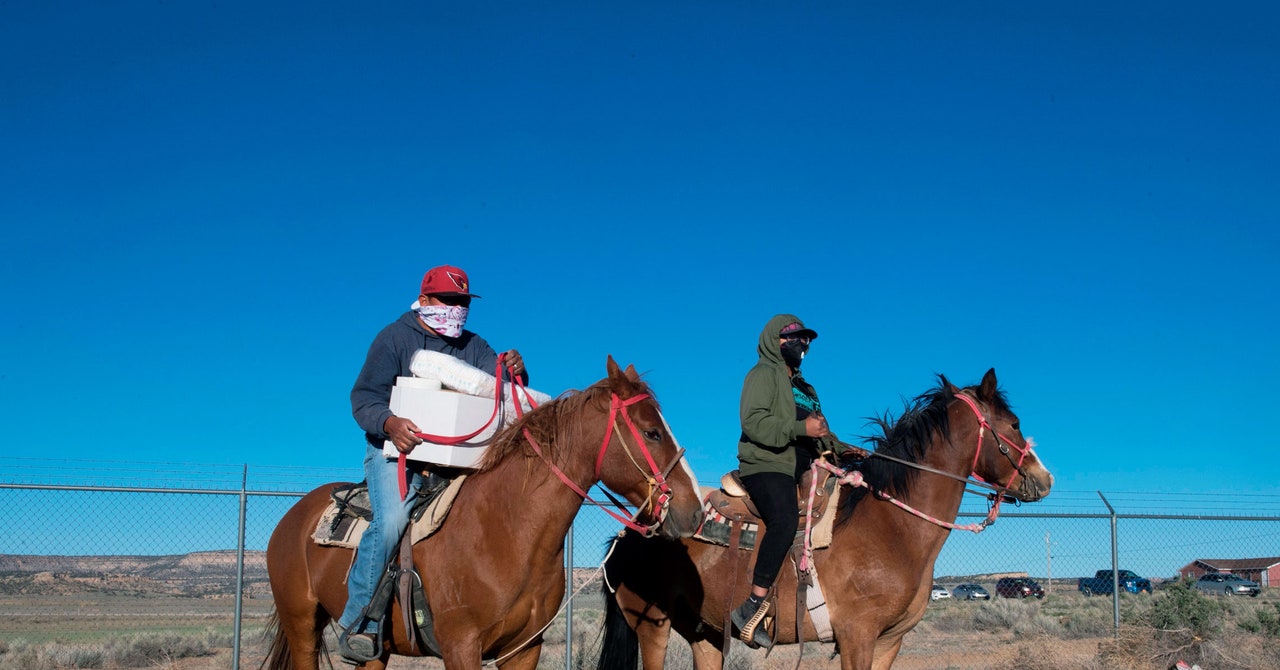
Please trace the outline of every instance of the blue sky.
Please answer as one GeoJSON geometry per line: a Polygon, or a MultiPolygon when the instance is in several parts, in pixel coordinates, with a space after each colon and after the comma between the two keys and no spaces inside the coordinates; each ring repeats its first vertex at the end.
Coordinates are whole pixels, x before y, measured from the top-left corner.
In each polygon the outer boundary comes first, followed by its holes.
{"type": "Polygon", "coordinates": [[[500,349],[520,348],[540,391],[583,388],[604,375],[607,354],[645,372],[703,482],[735,466],[738,396],[760,329],[773,313],[796,312],[821,334],[804,366],[840,436],[864,434],[864,421],[933,386],[935,372],[973,384],[992,366],[1065,496],[1097,505],[1094,491],[1251,496],[1276,510],[1275,384],[1280,194],[1280,11],[1270,3],[994,3],[514,3],[7,3],[0,7],[0,209],[5,228],[0,278],[0,443],[6,456],[67,461],[163,462],[357,468],[363,447],[347,398],[372,336],[409,306],[425,269],[446,262],[467,268],[479,294],[468,325],[500,349]]]}

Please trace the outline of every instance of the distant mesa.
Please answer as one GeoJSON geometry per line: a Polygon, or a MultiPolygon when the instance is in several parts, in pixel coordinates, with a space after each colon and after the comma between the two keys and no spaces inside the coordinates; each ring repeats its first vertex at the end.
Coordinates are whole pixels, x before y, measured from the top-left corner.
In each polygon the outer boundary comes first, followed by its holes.
{"type": "MultiPolygon", "coordinates": [[[[235,550],[159,556],[61,556],[0,554],[0,593],[12,595],[98,593],[121,595],[162,595],[207,598],[234,597],[237,567],[235,550]]],[[[264,551],[252,551],[245,554],[244,578],[246,596],[251,597],[269,597],[264,551]]]]}

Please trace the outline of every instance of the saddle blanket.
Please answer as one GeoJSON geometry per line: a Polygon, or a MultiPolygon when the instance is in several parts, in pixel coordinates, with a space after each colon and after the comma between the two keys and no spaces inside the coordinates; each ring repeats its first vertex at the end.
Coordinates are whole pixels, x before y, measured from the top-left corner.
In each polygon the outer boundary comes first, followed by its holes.
{"type": "MultiPolygon", "coordinates": [[[[709,543],[728,547],[732,520],[719,512],[720,505],[716,503],[724,494],[720,491],[712,490],[704,499],[702,523],[693,538],[709,543]]],[[[814,511],[814,522],[811,528],[810,542],[813,549],[821,549],[829,547],[831,543],[835,513],[835,495],[828,494],[820,497],[814,511]]],[[[754,549],[760,528],[758,521],[753,515],[750,519],[742,521],[742,530],[739,540],[739,549],[749,551],[754,549]]],[[[804,519],[802,515],[799,529],[804,530],[804,519]]]]}
{"type": "MultiPolygon", "coordinates": [[[[714,501],[709,497],[704,500],[702,523],[695,533],[694,538],[701,541],[722,546],[729,546],[730,533],[733,521],[717,511],[714,501]]],[[[754,521],[744,521],[738,544],[739,549],[749,551],[754,550],[759,532],[760,524],[754,521]]]]}
{"type": "MultiPolygon", "coordinates": [[[[357,500],[341,506],[333,499],[320,517],[312,536],[316,544],[354,549],[358,546],[360,538],[369,526],[369,521],[358,514],[368,511],[367,491],[363,501],[357,500]]],[[[412,543],[417,543],[434,533],[443,522],[466,476],[460,474],[442,492],[431,501],[420,515],[415,511],[409,531],[412,543]]]]}

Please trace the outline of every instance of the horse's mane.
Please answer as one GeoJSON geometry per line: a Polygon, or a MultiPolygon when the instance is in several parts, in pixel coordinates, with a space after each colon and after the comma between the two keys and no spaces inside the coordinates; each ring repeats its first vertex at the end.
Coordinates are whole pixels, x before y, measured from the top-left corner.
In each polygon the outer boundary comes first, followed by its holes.
{"type": "Polygon", "coordinates": [[[615,393],[629,397],[646,392],[653,398],[653,393],[644,381],[632,382],[623,378],[606,377],[583,390],[570,390],[528,412],[497,435],[477,468],[477,473],[491,470],[512,454],[533,453],[525,431],[535,440],[546,458],[559,464],[558,452],[568,444],[581,442],[584,434],[597,427],[581,421],[582,415],[592,403],[600,402],[602,414],[607,415],[611,395],[615,393]]]}
{"type": "MultiPolygon", "coordinates": [[[[904,400],[903,413],[896,420],[887,410],[883,415],[869,418],[867,424],[879,428],[880,434],[860,438],[876,453],[890,456],[913,463],[919,462],[934,442],[933,435],[947,436],[949,432],[949,421],[946,408],[954,396],[943,376],[938,374],[938,385],[910,400],[904,400]]],[[[907,497],[920,470],[896,462],[872,456],[858,464],[842,463],[844,467],[853,467],[861,471],[865,480],[872,488],[897,498],[907,497]]],[[[859,487],[850,489],[841,499],[836,524],[843,523],[851,516],[856,506],[868,492],[868,488],[859,487]]],[[[990,400],[993,411],[1009,413],[1009,408],[1004,391],[996,391],[996,397],[990,400]]],[[[965,387],[965,391],[974,394],[976,387],[965,387]]]]}

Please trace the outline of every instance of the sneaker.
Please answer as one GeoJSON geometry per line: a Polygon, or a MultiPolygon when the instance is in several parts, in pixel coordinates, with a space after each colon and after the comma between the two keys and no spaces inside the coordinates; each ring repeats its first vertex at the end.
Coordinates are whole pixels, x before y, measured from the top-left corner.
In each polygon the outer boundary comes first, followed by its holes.
{"type": "Polygon", "coordinates": [[[739,631],[737,637],[752,648],[767,647],[772,646],[772,641],[765,630],[764,621],[769,609],[769,600],[764,600],[754,606],[749,598],[731,613],[731,620],[734,626],[739,631]]]}
{"type": "Polygon", "coordinates": [[[362,664],[380,658],[381,654],[376,633],[366,632],[342,636],[339,640],[339,651],[344,661],[356,665],[362,664]]]}

